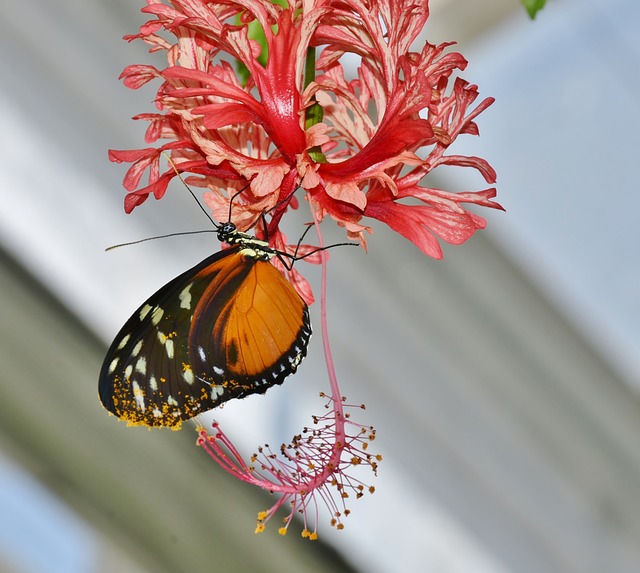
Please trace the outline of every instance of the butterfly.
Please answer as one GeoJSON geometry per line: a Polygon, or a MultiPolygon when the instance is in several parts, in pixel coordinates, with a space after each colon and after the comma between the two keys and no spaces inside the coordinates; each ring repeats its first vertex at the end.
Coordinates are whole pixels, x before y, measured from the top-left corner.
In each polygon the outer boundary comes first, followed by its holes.
{"type": "Polygon", "coordinates": [[[271,257],[284,255],[257,238],[237,230],[234,223],[217,224],[218,239],[232,246],[209,257],[172,280],[150,297],[138,308],[116,336],[108,351],[99,375],[99,397],[105,409],[132,425],[180,427],[182,422],[232,399],[265,392],[273,385],[281,384],[287,376],[295,372],[306,354],[311,332],[308,307],[292,285],[270,261],[271,257]]]}

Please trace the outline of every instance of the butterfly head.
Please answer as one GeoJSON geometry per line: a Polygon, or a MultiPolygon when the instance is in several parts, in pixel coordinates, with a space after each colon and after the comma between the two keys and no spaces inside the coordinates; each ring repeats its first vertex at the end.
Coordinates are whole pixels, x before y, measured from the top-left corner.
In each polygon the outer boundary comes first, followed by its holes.
{"type": "Polygon", "coordinates": [[[220,242],[233,243],[233,237],[240,232],[238,232],[235,224],[229,221],[230,222],[221,223],[217,228],[217,237],[220,242]]]}

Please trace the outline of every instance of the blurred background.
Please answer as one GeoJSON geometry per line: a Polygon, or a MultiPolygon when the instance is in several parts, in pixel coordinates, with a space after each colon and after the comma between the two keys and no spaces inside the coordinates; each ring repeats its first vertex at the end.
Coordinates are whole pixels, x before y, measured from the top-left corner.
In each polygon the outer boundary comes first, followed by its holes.
{"type": "MultiPolygon", "coordinates": [[[[507,213],[486,213],[490,226],[461,247],[447,248],[444,261],[427,260],[413,245],[377,226],[368,253],[346,249],[332,251],[329,280],[329,319],[338,374],[349,401],[368,405],[357,420],[377,427],[375,450],[384,456],[377,479],[361,475],[377,492],[352,503],[344,532],[335,532],[321,515],[319,543],[300,539],[298,525],[283,539],[274,520],[260,537],[253,534],[257,513],[275,500],[222,474],[195,445],[195,433],[128,428],[103,412],[97,397],[97,374],[108,343],[136,307],[159,286],[219,247],[210,235],[166,239],[105,253],[108,245],[170,232],[208,227],[189,195],[175,185],[161,202],[152,200],[127,217],[122,210],[124,168],[108,163],[106,150],[143,147],[143,127],[128,118],[151,109],[154,88],[133,92],[116,79],[126,64],[151,62],[144,45],[120,40],[147,19],[138,12],[143,3],[130,0],[23,0],[4,11],[0,24],[1,183],[0,188],[0,571],[15,573],[126,573],[247,570],[466,573],[630,573],[640,571],[640,231],[637,181],[640,75],[640,4],[635,0],[555,0],[531,23],[517,0],[433,0],[426,36],[433,43],[454,40],[471,63],[462,76],[498,101],[478,119],[482,137],[456,141],[454,151],[485,156],[498,172],[499,199],[507,213]]],[[[316,308],[316,337],[299,373],[268,394],[230,403],[215,416],[247,453],[261,444],[285,442],[323,408],[317,393],[326,389],[316,308]]],[[[483,188],[475,174],[450,172],[441,185],[450,190],[483,188]]]]}

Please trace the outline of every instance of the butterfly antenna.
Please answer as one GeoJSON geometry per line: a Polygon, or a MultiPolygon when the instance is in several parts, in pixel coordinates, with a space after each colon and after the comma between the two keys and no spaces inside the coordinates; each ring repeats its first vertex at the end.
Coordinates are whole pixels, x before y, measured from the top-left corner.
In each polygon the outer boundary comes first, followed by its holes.
{"type": "MultiPolygon", "coordinates": [[[[277,209],[280,206],[288,202],[299,188],[298,185],[287,197],[281,200],[268,210],[262,212],[261,217],[263,225],[264,236],[264,240],[268,242],[269,240],[269,234],[268,227],[266,219],[266,215],[277,209]]],[[[301,238],[296,249],[296,253],[302,239],[301,238]]],[[[306,233],[308,231],[304,231],[303,238],[306,233]]],[[[256,225],[257,221],[253,224],[256,225]]]]}
{"type": "Polygon", "coordinates": [[[248,184],[231,196],[229,202],[229,210],[227,222],[231,222],[231,218],[232,206],[233,201],[247,189],[250,185],[250,183],[248,183],[248,184]]]}
{"type": "Polygon", "coordinates": [[[219,227],[219,224],[215,221],[213,219],[202,205],[197,197],[193,191],[186,183],[177,167],[175,163],[165,150],[161,153],[164,155],[174,171],[184,186],[191,195],[200,209],[205,215],[216,229],[219,227]]]}
{"type": "MultiPolygon", "coordinates": [[[[179,236],[191,235],[216,232],[219,230],[220,226],[209,214],[203,206],[193,191],[186,183],[172,158],[164,151],[161,153],[164,155],[179,179],[190,194],[200,209],[213,225],[214,229],[201,230],[195,231],[178,232],[149,237],[138,240],[118,244],[107,247],[104,251],[110,251],[119,248],[138,244],[153,240],[179,236]]],[[[250,185],[247,185],[232,196],[229,206],[229,217],[228,221],[231,221],[231,207],[233,200],[245,190],[250,185]]]]}
{"type": "Polygon", "coordinates": [[[307,224],[306,228],[303,233],[300,237],[296,245],[296,248],[293,255],[295,261],[296,258],[297,260],[297,255],[303,240],[312,227],[312,224],[307,224]]]}
{"type": "MultiPolygon", "coordinates": [[[[264,239],[268,244],[269,240],[269,234],[267,222],[266,218],[266,214],[263,212],[261,215],[262,224],[263,224],[264,239]]],[[[257,225],[257,220],[256,223],[257,225]]]]}
{"type": "Polygon", "coordinates": [[[358,246],[358,243],[349,242],[332,244],[332,245],[321,247],[319,247],[302,256],[297,255],[303,240],[307,234],[311,229],[313,227],[313,223],[309,223],[301,236],[296,244],[296,248],[292,257],[293,261],[299,260],[303,260],[309,256],[321,251],[340,246],[358,246]]]}
{"type": "Polygon", "coordinates": [[[192,231],[182,232],[178,232],[162,235],[151,237],[144,238],[139,240],[123,243],[114,245],[106,248],[105,251],[110,251],[122,247],[134,245],[153,240],[166,238],[180,236],[199,234],[206,233],[213,233],[218,231],[215,229],[207,229],[205,230],[192,231]]]}
{"type": "Polygon", "coordinates": [[[314,224],[308,224],[305,230],[298,241],[295,249],[294,254],[278,251],[277,254],[279,260],[289,271],[293,269],[293,265],[296,261],[303,260],[312,255],[335,247],[344,246],[358,246],[359,244],[354,242],[342,243],[338,243],[322,247],[316,248],[301,256],[297,254],[306,235],[314,224]]]}

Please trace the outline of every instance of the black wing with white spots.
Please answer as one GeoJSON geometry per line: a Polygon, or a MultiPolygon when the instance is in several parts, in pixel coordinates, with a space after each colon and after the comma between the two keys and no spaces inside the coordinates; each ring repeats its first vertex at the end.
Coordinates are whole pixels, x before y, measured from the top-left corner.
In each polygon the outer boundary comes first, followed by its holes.
{"type": "Polygon", "coordinates": [[[311,332],[307,307],[293,288],[262,254],[238,244],[211,256],[171,281],[149,298],[132,316],[117,335],[106,356],[99,378],[99,396],[105,408],[120,418],[134,425],[179,427],[181,423],[230,399],[263,392],[296,370],[306,351],[311,332]]]}

